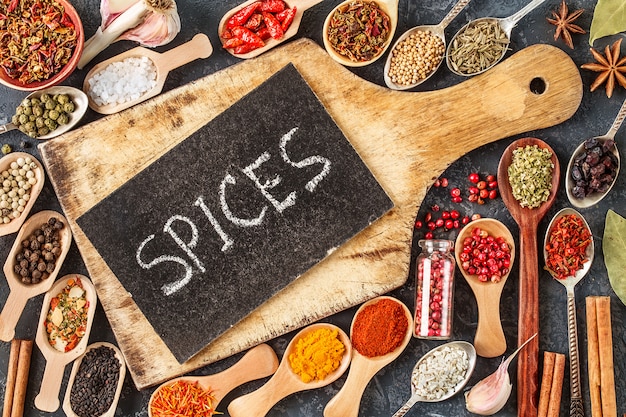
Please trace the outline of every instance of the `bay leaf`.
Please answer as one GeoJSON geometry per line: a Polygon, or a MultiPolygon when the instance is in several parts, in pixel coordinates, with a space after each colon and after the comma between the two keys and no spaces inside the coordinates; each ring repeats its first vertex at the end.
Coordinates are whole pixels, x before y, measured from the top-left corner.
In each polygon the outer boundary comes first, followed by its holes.
{"type": "Polygon", "coordinates": [[[605,221],[605,226],[602,247],[603,245],[604,260],[607,270],[611,286],[622,302],[626,305],[626,219],[621,216],[612,210],[608,210],[605,221]]]}
{"type": "Polygon", "coordinates": [[[594,41],[600,38],[626,31],[626,1],[622,0],[598,0],[595,8],[589,33],[589,44],[593,46],[594,41]]]}

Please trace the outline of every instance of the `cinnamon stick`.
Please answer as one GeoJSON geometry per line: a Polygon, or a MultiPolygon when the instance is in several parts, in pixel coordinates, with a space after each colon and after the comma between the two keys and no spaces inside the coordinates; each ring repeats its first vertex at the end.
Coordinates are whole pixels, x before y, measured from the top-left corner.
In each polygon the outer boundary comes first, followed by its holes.
{"type": "Polygon", "coordinates": [[[4,403],[3,412],[2,417],[11,417],[11,413],[14,393],[18,366],[19,351],[21,344],[19,339],[13,339],[11,343],[10,353],[8,365],[4,403]]]}
{"type": "Polygon", "coordinates": [[[555,360],[552,384],[551,386],[549,406],[547,416],[550,417],[559,417],[560,411],[562,391],[566,359],[564,354],[556,353],[555,356],[555,360]]]}
{"type": "Polygon", "coordinates": [[[596,306],[599,350],[600,368],[600,385],[602,409],[602,417],[617,417],[617,412],[616,397],[614,381],[614,368],[613,355],[612,332],[610,304],[610,297],[596,297],[596,306]]]}
{"type": "Polygon", "coordinates": [[[591,405],[591,417],[602,417],[602,409],[600,389],[601,384],[600,377],[600,366],[598,336],[598,324],[596,308],[596,302],[595,297],[590,296],[586,298],[587,337],[588,341],[587,347],[588,353],[588,372],[589,386],[591,405]]]}
{"type": "Polygon", "coordinates": [[[550,400],[550,395],[552,384],[556,354],[554,352],[544,351],[543,368],[538,409],[538,417],[547,417],[550,400]]]}
{"type": "Polygon", "coordinates": [[[23,415],[26,392],[30,367],[30,363],[33,345],[33,340],[22,340],[20,345],[18,365],[15,388],[11,411],[11,417],[22,417],[23,415]]]}

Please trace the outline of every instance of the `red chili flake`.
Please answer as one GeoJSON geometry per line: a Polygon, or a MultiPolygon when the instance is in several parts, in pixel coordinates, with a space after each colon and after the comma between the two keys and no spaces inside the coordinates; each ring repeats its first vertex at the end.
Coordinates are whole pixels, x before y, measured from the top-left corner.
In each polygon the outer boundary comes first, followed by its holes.
{"type": "Polygon", "coordinates": [[[577,271],[583,268],[584,263],[590,261],[586,255],[586,250],[588,246],[592,241],[592,237],[591,233],[580,217],[574,214],[570,214],[563,216],[556,221],[549,233],[548,241],[545,248],[547,256],[545,269],[549,271],[556,279],[564,279],[575,275],[577,271]]]}

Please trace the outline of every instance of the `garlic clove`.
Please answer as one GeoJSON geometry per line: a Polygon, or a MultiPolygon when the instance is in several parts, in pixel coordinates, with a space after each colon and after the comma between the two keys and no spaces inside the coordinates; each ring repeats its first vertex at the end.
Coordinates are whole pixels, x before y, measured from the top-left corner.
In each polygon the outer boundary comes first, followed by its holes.
{"type": "Polygon", "coordinates": [[[483,415],[493,415],[502,409],[506,404],[512,391],[512,385],[508,371],[508,367],[511,362],[525,345],[538,335],[535,333],[511,354],[507,359],[503,361],[495,372],[480,381],[467,392],[465,394],[466,406],[467,410],[474,414],[483,415]]]}

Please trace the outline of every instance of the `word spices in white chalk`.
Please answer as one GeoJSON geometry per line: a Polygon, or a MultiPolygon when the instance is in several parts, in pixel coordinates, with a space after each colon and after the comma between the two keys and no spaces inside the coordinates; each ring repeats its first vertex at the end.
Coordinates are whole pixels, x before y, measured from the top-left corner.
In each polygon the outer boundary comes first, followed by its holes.
{"type": "MultiPolygon", "coordinates": [[[[136,261],[143,269],[148,270],[164,262],[171,262],[181,265],[185,272],[183,278],[164,284],[161,289],[166,296],[171,295],[182,289],[191,281],[195,270],[204,273],[206,269],[202,261],[194,251],[198,244],[200,238],[198,228],[190,218],[180,215],[173,215],[164,224],[162,232],[170,237],[183,252],[187,255],[188,259],[173,255],[163,254],[148,262],[142,260],[142,253],[144,249],[157,236],[153,233],[143,240],[136,251],[136,261]],[[191,232],[191,239],[186,243],[174,229],[173,224],[181,222],[188,226],[191,232]]],[[[256,172],[261,166],[272,158],[271,152],[265,151],[256,160],[241,170],[254,186],[269,203],[263,206],[256,217],[248,218],[239,217],[231,210],[227,196],[227,188],[238,185],[236,179],[231,173],[226,173],[220,184],[218,193],[221,212],[225,219],[231,224],[241,228],[253,227],[262,225],[268,209],[272,208],[281,214],[288,208],[297,205],[297,191],[293,190],[281,201],[272,194],[272,190],[284,180],[277,174],[269,180],[263,181],[256,172]]],[[[304,187],[306,191],[313,193],[320,182],[329,174],[331,167],[331,161],[327,158],[317,155],[309,156],[297,162],[292,160],[287,151],[287,145],[293,138],[299,127],[295,127],[281,137],[279,144],[279,154],[283,162],[292,167],[300,169],[315,165],[321,165],[320,172],[307,182],[304,187]]],[[[200,209],[222,242],[221,252],[226,252],[232,248],[235,243],[234,237],[226,231],[206,203],[204,198],[201,194],[192,205],[200,209]]]]}

